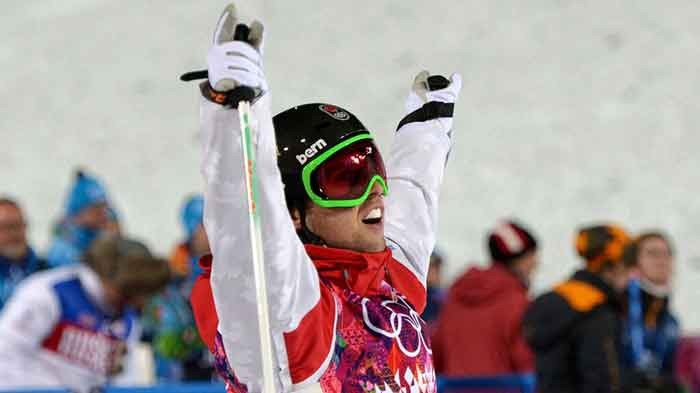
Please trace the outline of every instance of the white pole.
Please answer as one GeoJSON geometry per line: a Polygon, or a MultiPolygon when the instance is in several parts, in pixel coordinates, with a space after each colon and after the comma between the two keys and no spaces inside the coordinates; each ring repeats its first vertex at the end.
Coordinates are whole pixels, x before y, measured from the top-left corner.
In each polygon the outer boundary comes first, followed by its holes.
{"type": "Polygon", "coordinates": [[[238,106],[238,112],[240,121],[246,183],[246,190],[249,212],[249,224],[253,264],[254,268],[254,280],[256,293],[257,309],[263,377],[262,393],[275,393],[275,385],[273,353],[268,306],[264,258],[259,207],[257,171],[251,123],[252,116],[249,102],[241,101],[238,106]]]}

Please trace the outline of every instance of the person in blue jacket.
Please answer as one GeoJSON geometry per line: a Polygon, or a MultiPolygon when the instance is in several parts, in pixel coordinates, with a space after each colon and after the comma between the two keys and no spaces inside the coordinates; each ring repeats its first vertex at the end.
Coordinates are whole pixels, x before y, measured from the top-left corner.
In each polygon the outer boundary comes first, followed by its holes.
{"type": "Polygon", "coordinates": [[[28,243],[26,231],[27,227],[26,219],[18,202],[8,197],[0,197],[0,310],[12,294],[19,283],[32,273],[47,268],[46,261],[39,257],[34,250],[28,243]]]}
{"type": "Polygon", "coordinates": [[[55,238],[46,256],[49,266],[54,267],[67,265],[79,262],[84,252],[99,235],[107,225],[109,220],[108,211],[109,201],[106,189],[98,179],[78,170],[66,200],[64,216],[56,229],[55,238]]]}
{"type": "Polygon", "coordinates": [[[661,232],[651,231],[640,234],[629,249],[626,257],[637,267],[637,273],[629,282],[625,295],[625,303],[626,309],[622,339],[623,351],[623,364],[627,372],[631,385],[654,387],[654,391],[673,392],[677,390],[674,374],[674,362],[680,331],[678,319],[670,308],[671,286],[674,265],[673,248],[668,237],[661,232]]]}

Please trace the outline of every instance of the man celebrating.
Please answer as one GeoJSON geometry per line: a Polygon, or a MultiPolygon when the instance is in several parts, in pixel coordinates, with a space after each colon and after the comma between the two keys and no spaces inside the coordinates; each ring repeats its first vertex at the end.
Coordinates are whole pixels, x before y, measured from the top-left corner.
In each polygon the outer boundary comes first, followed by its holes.
{"type": "Polygon", "coordinates": [[[461,88],[461,78],[455,74],[450,80],[420,72],[408,97],[406,117],[400,122],[386,168],[372,135],[357,117],[341,107],[320,103],[301,105],[271,117],[270,98],[261,63],[262,24],[237,25],[234,8],[229,6],[220,18],[208,58],[209,81],[202,85],[201,123],[203,134],[202,172],[206,182],[204,222],[212,249],[211,293],[207,271],[194,286],[192,299],[202,336],[215,352],[221,372],[226,376],[230,391],[262,389],[258,323],[246,315],[255,315],[255,290],[249,281],[253,271],[248,230],[238,111],[220,103],[230,102],[232,88],[240,85],[250,87],[257,93],[252,110],[257,131],[255,141],[260,192],[260,207],[272,336],[276,365],[277,391],[312,389],[327,392],[354,391],[410,391],[436,392],[431,350],[424,323],[419,316],[426,302],[425,282],[430,254],[435,244],[438,195],[451,142],[453,105],[461,88]]]}

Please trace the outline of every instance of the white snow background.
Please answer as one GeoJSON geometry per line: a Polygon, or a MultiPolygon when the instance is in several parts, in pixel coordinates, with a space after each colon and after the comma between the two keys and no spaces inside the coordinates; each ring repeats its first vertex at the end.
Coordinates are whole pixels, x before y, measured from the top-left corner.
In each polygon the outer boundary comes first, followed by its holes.
{"type": "MultiPolygon", "coordinates": [[[[415,74],[424,68],[436,73],[462,72],[465,84],[456,111],[454,148],[445,181],[440,213],[439,242],[449,256],[448,277],[453,277],[472,261],[485,261],[484,234],[500,217],[515,216],[530,226],[542,241],[542,263],[534,289],[540,291],[567,275],[580,263],[573,251],[572,238],[577,226],[599,220],[617,220],[632,230],[662,228],[671,234],[677,245],[676,305],[686,331],[700,330],[700,241],[700,170],[698,122],[700,118],[700,4],[696,1],[511,0],[477,1],[351,1],[267,0],[265,4],[250,2],[241,5],[245,14],[262,14],[267,30],[265,61],[276,112],[301,102],[326,101],[351,109],[377,135],[386,152],[403,110],[403,101],[415,74]]],[[[105,180],[128,232],[148,242],[158,253],[166,253],[181,235],[177,212],[185,195],[201,188],[197,140],[198,96],[196,85],[177,81],[181,72],[203,67],[214,24],[225,1],[3,0],[0,18],[0,191],[20,198],[29,215],[32,239],[42,250],[48,245],[50,223],[59,215],[73,169],[81,165],[105,180]]]]}

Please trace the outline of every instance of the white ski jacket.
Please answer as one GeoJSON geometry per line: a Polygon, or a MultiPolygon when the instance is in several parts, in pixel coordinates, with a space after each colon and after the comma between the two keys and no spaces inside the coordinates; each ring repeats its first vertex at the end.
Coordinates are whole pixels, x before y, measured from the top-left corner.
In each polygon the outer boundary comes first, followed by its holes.
{"type": "MultiPolygon", "coordinates": [[[[276,145],[270,110],[270,95],[266,94],[252,106],[260,194],[260,205],[271,327],[277,367],[277,391],[301,390],[317,384],[326,371],[338,345],[335,329],[343,305],[337,293],[333,293],[330,304],[321,300],[324,285],[314,264],[297,235],[285,204],[284,191],[276,160],[276,145]],[[333,342],[318,341],[322,355],[318,357],[312,373],[299,381],[290,371],[290,359],[295,359],[296,344],[289,340],[290,334],[303,330],[310,341],[316,340],[314,331],[331,329],[333,342]],[[332,313],[321,326],[308,326],[304,318],[325,305],[327,313],[332,313]]],[[[240,382],[247,385],[249,391],[259,392],[262,378],[255,296],[251,255],[239,121],[237,111],[202,99],[200,113],[203,147],[202,173],[206,182],[204,223],[210,243],[213,257],[211,284],[218,322],[218,330],[230,364],[240,382]]],[[[425,283],[430,255],[434,247],[438,204],[438,195],[451,143],[450,133],[453,119],[438,116],[418,111],[406,121],[402,121],[386,163],[390,191],[385,200],[386,208],[385,237],[397,269],[406,271],[422,290],[423,305],[425,301],[425,283]]],[[[393,389],[377,385],[377,391],[414,387],[420,391],[434,391],[434,386],[428,387],[423,375],[419,379],[414,370],[393,370],[402,381],[393,389]]],[[[418,314],[412,309],[403,314],[390,316],[413,321],[418,314]]],[[[418,371],[422,374],[433,373],[431,364],[418,371]]],[[[424,333],[417,322],[412,323],[425,342],[424,333]]],[[[365,317],[365,329],[371,329],[370,324],[365,317]]]]}

